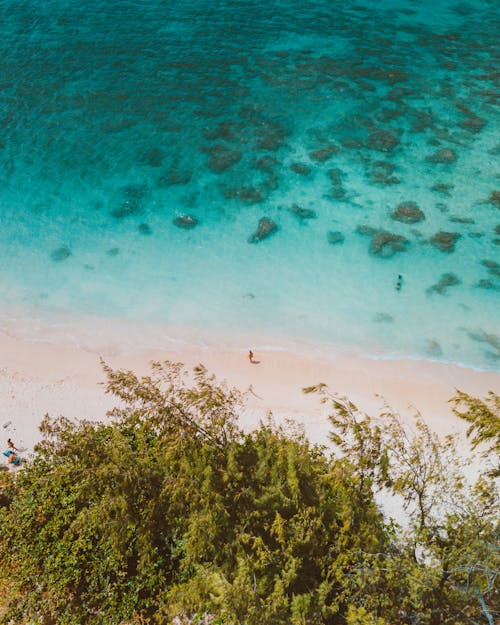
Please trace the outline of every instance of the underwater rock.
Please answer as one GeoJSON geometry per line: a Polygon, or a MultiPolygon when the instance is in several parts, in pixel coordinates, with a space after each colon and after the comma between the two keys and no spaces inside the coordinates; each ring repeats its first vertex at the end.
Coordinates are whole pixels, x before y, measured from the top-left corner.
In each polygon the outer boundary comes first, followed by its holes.
{"type": "Polygon", "coordinates": [[[120,250],[119,249],[118,247],[113,247],[106,251],[106,254],[109,256],[113,257],[118,255],[120,250]]]}
{"type": "Polygon", "coordinates": [[[221,140],[234,141],[235,137],[232,128],[232,124],[228,122],[220,122],[216,127],[212,128],[203,128],[203,135],[206,139],[210,141],[217,140],[221,140]]]}
{"type": "Polygon", "coordinates": [[[500,290],[500,287],[495,284],[492,280],[488,279],[481,279],[476,285],[476,287],[485,289],[490,290],[496,290],[494,291],[500,290]]]}
{"type": "Polygon", "coordinates": [[[500,264],[494,261],[488,260],[484,260],[480,262],[482,263],[481,264],[486,267],[491,274],[497,277],[500,277],[500,264]]]}
{"type": "Polygon", "coordinates": [[[376,233],[371,240],[370,249],[371,254],[380,256],[384,258],[388,258],[392,256],[397,252],[401,252],[406,251],[406,248],[409,242],[405,237],[382,230],[376,233]]]}
{"type": "Polygon", "coordinates": [[[150,235],[152,234],[152,230],[149,224],[145,223],[143,223],[138,226],[138,230],[141,234],[146,235],[150,235]]]}
{"type": "Polygon", "coordinates": [[[332,182],[332,188],[330,194],[334,199],[340,200],[345,199],[346,193],[342,186],[342,180],[343,172],[338,168],[328,169],[327,174],[332,182]]]}
{"type": "Polygon", "coordinates": [[[366,146],[370,149],[383,152],[391,152],[398,146],[400,142],[398,137],[392,133],[388,131],[382,130],[378,130],[370,134],[366,143],[366,146]]]}
{"type": "Polygon", "coordinates": [[[332,144],[322,148],[312,151],[309,155],[311,159],[320,162],[324,162],[330,159],[334,154],[338,154],[341,150],[337,145],[332,144]]]}
{"type": "Polygon", "coordinates": [[[153,147],[141,153],[139,157],[139,162],[143,163],[152,167],[160,167],[165,156],[164,152],[161,149],[153,147]]]}
{"type": "Polygon", "coordinates": [[[433,163],[448,164],[455,162],[457,158],[456,153],[453,149],[449,148],[443,148],[428,156],[427,155],[426,160],[433,163]]]}
{"type": "Polygon", "coordinates": [[[265,155],[261,157],[254,160],[252,165],[253,169],[256,169],[268,173],[272,173],[274,169],[279,163],[277,159],[269,155],[265,155]]]}
{"type": "Polygon", "coordinates": [[[228,199],[238,199],[242,202],[252,204],[259,203],[265,200],[267,195],[260,186],[256,187],[249,185],[245,185],[240,187],[232,187],[224,189],[224,196],[228,199]]]}
{"type": "Polygon", "coordinates": [[[451,253],[454,251],[456,242],[462,236],[458,233],[454,232],[439,231],[429,239],[431,245],[443,252],[447,253],[451,253]]]}
{"type": "Polygon", "coordinates": [[[290,133],[278,122],[266,121],[268,122],[260,123],[256,131],[257,140],[256,145],[258,149],[269,151],[276,151],[285,145],[285,138],[290,133]]]}
{"type": "Polygon", "coordinates": [[[408,224],[412,223],[416,223],[421,221],[425,219],[425,215],[415,202],[411,201],[401,203],[397,206],[396,210],[391,213],[392,219],[408,224]]]}
{"type": "Polygon", "coordinates": [[[439,343],[434,339],[428,339],[426,342],[425,352],[430,356],[438,357],[442,355],[442,349],[439,343]]]}
{"type": "Polygon", "coordinates": [[[496,190],[492,191],[489,197],[486,201],[486,202],[494,205],[498,208],[500,208],[500,191],[496,190]]]}
{"type": "Polygon", "coordinates": [[[176,167],[172,167],[166,172],[158,179],[158,186],[163,187],[178,185],[184,185],[188,184],[191,180],[192,176],[192,172],[188,170],[181,170],[176,167]]]}
{"type": "Polygon", "coordinates": [[[441,183],[437,183],[431,187],[431,190],[438,193],[448,196],[451,196],[450,191],[454,188],[454,184],[441,183]]]}
{"type": "Polygon", "coordinates": [[[290,209],[292,213],[302,220],[307,219],[313,219],[318,216],[314,210],[301,207],[294,203],[290,209]]]}
{"type": "Polygon", "coordinates": [[[278,229],[277,224],[271,219],[267,217],[262,217],[259,221],[257,230],[249,237],[248,242],[251,243],[257,243],[261,241],[275,233],[278,229]]]}
{"type": "Polygon", "coordinates": [[[195,227],[199,222],[199,221],[196,217],[191,215],[184,214],[177,217],[173,220],[174,225],[180,228],[187,229],[191,229],[195,227]]]}
{"type": "Polygon", "coordinates": [[[116,218],[119,219],[135,214],[141,211],[142,207],[142,201],[148,192],[148,188],[146,185],[134,184],[123,186],[120,190],[121,195],[125,198],[120,206],[111,211],[111,215],[116,218]]]}
{"type": "Polygon", "coordinates": [[[387,185],[399,184],[401,180],[397,177],[392,175],[395,168],[394,164],[384,161],[375,161],[373,165],[372,169],[369,174],[370,178],[373,183],[387,185]]]}
{"type": "Polygon", "coordinates": [[[472,340],[479,342],[484,342],[491,346],[497,353],[500,357],[500,337],[492,333],[488,333],[481,329],[475,331],[466,330],[467,334],[472,340]]]}
{"type": "Polygon", "coordinates": [[[390,323],[394,321],[394,320],[393,316],[387,313],[381,312],[377,312],[373,317],[373,321],[377,323],[390,323]]]}
{"type": "Polygon", "coordinates": [[[221,173],[232,167],[242,159],[242,151],[230,148],[222,144],[216,144],[206,151],[210,153],[207,163],[208,168],[215,173],[221,173]]]}
{"type": "Polygon", "coordinates": [[[60,262],[66,259],[71,256],[71,251],[68,247],[64,246],[62,246],[52,251],[50,255],[52,260],[56,262],[60,262]]]}
{"type": "Polygon", "coordinates": [[[475,220],[471,218],[462,217],[458,216],[450,216],[449,219],[450,222],[465,224],[475,224],[475,220]]]}
{"type": "Polygon", "coordinates": [[[329,231],[327,235],[327,240],[330,245],[334,245],[343,244],[345,240],[345,237],[343,233],[339,231],[329,231]]]}
{"type": "Polygon", "coordinates": [[[431,293],[436,292],[442,295],[444,295],[449,287],[454,286],[461,284],[460,279],[453,273],[446,273],[442,274],[440,280],[435,284],[427,289],[427,293],[431,293]]]}
{"type": "Polygon", "coordinates": [[[401,252],[406,251],[406,248],[409,242],[405,237],[383,230],[364,225],[359,225],[356,229],[357,233],[370,236],[372,237],[369,250],[371,254],[380,256],[383,258],[388,258],[392,256],[397,252],[401,252]]]}
{"type": "Polygon", "coordinates": [[[297,162],[290,164],[290,169],[295,172],[295,173],[300,175],[305,176],[309,175],[311,172],[311,168],[307,165],[303,163],[297,162]]]}
{"type": "Polygon", "coordinates": [[[356,229],[356,232],[360,234],[370,236],[374,236],[379,230],[373,227],[366,225],[358,225],[356,229]]]}
{"type": "Polygon", "coordinates": [[[495,234],[496,234],[500,235],[500,224],[499,224],[495,226],[495,234]]]}

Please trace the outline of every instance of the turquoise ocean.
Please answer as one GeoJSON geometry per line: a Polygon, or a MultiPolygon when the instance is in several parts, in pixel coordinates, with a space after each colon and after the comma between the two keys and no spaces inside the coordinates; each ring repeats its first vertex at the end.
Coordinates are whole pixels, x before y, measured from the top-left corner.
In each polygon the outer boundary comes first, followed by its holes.
{"type": "Polygon", "coordinates": [[[315,2],[279,0],[0,0],[0,329],[10,328],[18,319],[30,319],[32,331],[72,319],[95,319],[111,328],[120,322],[166,328],[195,342],[211,335],[246,338],[266,336],[265,345],[338,346],[371,356],[432,358],[484,369],[500,369],[500,8],[497,0],[319,0],[315,2]]]}

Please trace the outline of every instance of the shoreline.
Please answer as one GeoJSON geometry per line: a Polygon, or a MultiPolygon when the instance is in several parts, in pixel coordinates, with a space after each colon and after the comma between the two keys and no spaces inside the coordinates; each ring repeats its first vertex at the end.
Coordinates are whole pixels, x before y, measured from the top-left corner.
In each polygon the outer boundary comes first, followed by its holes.
{"type": "MultiPolygon", "coordinates": [[[[200,362],[221,381],[246,393],[246,404],[240,415],[240,423],[245,430],[254,427],[271,411],[277,423],[290,419],[300,424],[311,442],[328,443],[328,406],[322,405],[316,395],[304,395],[301,388],[323,382],[333,392],[346,397],[367,413],[374,415],[383,410],[384,400],[409,423],[417,410],[437,434],[465,433],[466,424],[452,414],[448,401],[458,389],[478,397],[484,397],[488,391],[500,389],[500,374],[440,362],[407,358],[403,359],[374,358],[353,354],[340,348],[325,355],[298,343],[297,347],[273,345],[257,340],[252,345],[244,335],[231,347],[224,345],[216,349],[208,345],[197,347],[183,336],[177,341],[165,341],[165,333],[153,326],[148,327],[148,339],[155,339],[156,348],[140,347],[132,341],[120,343],[114,326],[107,334],[107,342],[98,347],[94,340],[60,340],[43,333],[35,340],[15,336],[15,326],[0,330],[0,394],[2,401],[0,416],[0,431],[5,439],[10,436],[26,457],[41,437],[38,427],[45,413],[76,419],[102,420],[117,401],[103,392],[105,377],[99,362],[101,355],[112,368],[130,369],[140,375],[147,374],[152,360],[182,362],[189,371],[200,362]],[[250,364],[246,355],[251,346],[258,364],[250,364]]],[[[122,324],[120,331],[126,333],[128,324],[122,324]]]]}

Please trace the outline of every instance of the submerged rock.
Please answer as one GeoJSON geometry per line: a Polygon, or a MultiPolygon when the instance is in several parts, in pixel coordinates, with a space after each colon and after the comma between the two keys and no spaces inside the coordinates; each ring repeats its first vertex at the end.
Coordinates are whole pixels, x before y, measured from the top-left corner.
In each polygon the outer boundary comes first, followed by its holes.
{"type": "Polygon", "coordinates": [[[396,210],[391,213],[392,219],[405,223],[414,223],[419,222],[425,219],[425,215],[415,202],[411,201],[401,203],[397,206],[396,210]]]}
{"type": "Polygon", "coordinates": [[[192,172],[188,170],[182,170],[175,167],[171,167],[168,171],[161,175],[158,181],[158,186],[163,187],[178,185],[184,185],[188,184],[191,180],[192,176],[192,172]]]}
{"type": "Polygon", "coordinates": [[[440,344],[434,339],[428,339],[426,343],[425,352],[430,356],[438,357],[442,355],[442,350],[440,344]]]}
{"type": "Polygon", "coordinates": [[[61,246],[51,252],[51,259],[55,262],[60,262],[66,259],[71,256],[71,250],[66,246],[61,246]]]}
{"type": "Polygon", "coordinates": [[[335,154],[339,153],[342,149],[336,145],[332,144],[318,149],[310,153],[310,159],[320,162],[324,162],[328,160],[335,154]]]}
{"type": "Polygon", "coordinates": [[[500,191],[496,190],[491,192],[489,198],[485,201],[494,205],[498,208],[500,208],[500,191]]]}
{"type": "Polygon", "coordinates": [[[398,137],[392,133],[388,131],[382,130],[377,130],[377,131],[369,135],[366,146],[370,149],[383,152],[391,152],[398,146],[400,142],[398,137]]]}
{"type": "Polygon", "coordinates": [[[489,260],[484,260],[480,262],[482,263],[481,264],[486,267],[491,274],[497,277],[500,277],[500,265],[498,262],[489,260]]]}
{"type": "Polygon", "coordinates": [[[245,203],[253,204],[263,202],[266,198],[267,194],[262,187],[256,187],[249,185],[243,185],[245,186],[227,188],[223,190],[224,196],[228,199],[238,199],[245,203]]]}
{"type": "Polygon", "coordinates": [[[263,217],[259,220],[257,230],[249,237],[248,242],[251,243],[257,243],[261,241],[275,233],[278,229],[277,224],[271,219],[267,217],[263,217]]]}
{"type": "Polygon", "coordinates": [[[140,162],[150,166],[151,167],[160,167],[165,156],[164,152],[160,148],[153,147],[142,152],[139,157],[140,162]]]}
{"type": "Polygon", "coordinates": [[[409,242],[405,237],[385,231],[380,231],[374,235],[371,241],[370,250],[371,254],[380,256],[384,258],[388,258],[392,256],[397,252],[401,252],[405,251],[409,242]]]}
{"type": "Polygon", "coordinates": [[[211,147],[208,151],[210,155],[207,162],[207,165],[210,170],[215,173],[221,173],[232,167],[241,160],[243,155],[240,150],[232,149],[222,144],[218,144],[211,147]]]}
{"type": "Polygon", "coordinates": [[[436,248],[446,253],[451,253],[454,251],[456,242],[461,236],[459,233],[453,232],[440,231],[433,236],[429,239],[430,243],[436,248]]]}
{"type": "Polygon", "coordinates": [[[394,171],[395,167],[392,163],[387,162],[383,161],[376,161],[373,165],[372,169],[369,175],[372,182],[377,184],[388,185],[398,184],[401,182],[399,178],[392,175],[394,171]]]}
{"type": "Polygon", "coordinates": [[[315,211],[311,209],[301,207],[294,203],[290,209],[292,213],[302,220],[307,219],[313,219],[317,217],[317,215],[315,211]]]}
{"type": "Polygon", "coordinates": [[[453,190],[454,186],[453,184],[441,183],[437,183],[431,187],[431,190],[438,193],[448,196],[451,196],[450,191],[453,190]]]}
{"type": "Polygon", "coordinates": [[[456,216],[450,216],[449,219],[450,222],[465,224],[475,224],[475,220],[471,218],[456,216]]]}
{"type": "Polygon", "coordinates": [[[152,230],[149,224],[145,223],[143,223],[138,226],[138,230],[141,234],[146,235],[150,235],[152,234],[152,230]]]}
{"type": "Polygon", "coordinates": [[[489,290],[496,290],[494,291],[500,290],[500,287],[490,279],[482,279],[475,285],[479,288],[481,288],[489,290]]]}
{"type": "Polygon", "coordinates": [[[329,231],[327,235],[327,240],[330,245],[334,245],[343,244],[345,240],[345,237],[343,233],[339,231],[329,231]]]}
{"type": "Polygon", "coordinates": [[[135,184],[125,186],[120,189],[120,193],[125,198],[121,205],[111,211],[111,215],[116,218],[119,219],[138,213],[142,210],[142,202],[148,191],[147,185],[135,184]]]}
{"type": "Polygon", "coordinates": [[[449,148],[443,148],[426,157],[426,160],[433,163],[448,164],[455,162],[457,158],[456,153],[453,149],[449,148]]]}
{"type": "Polygon", "coordinates": [[[272,173],[275,167],[279,165],[279,161],[275,158],[268,155],[265,155],[261,157],[254,160],[252,167],[255,169],[268,173],[272,173]]]}
{"type": "Polygon", "coordinates": [[[306,176],[310,174],[312,170],[310,169],[312,168],[307,165],[299,162],[295,162],[290,165],[290,169],[297,174],[304,176],[306,176]]]}
{"type": "Polygon", "coordinates": [[[427,289],[427,292],[430,293],[436,292],[442,295],[444,295],[449,287],[454,286],[461,284],[460,279],[453,273],[446,273],[441,276],[439,281],[435,284],[427,289]]]}
{"type": "Polygon", "coordinates": [[[492,333],[488,333],[481,329],[474,331],[467,331],[467,335],[473,340],[478,342],[482,342],[486,343],[496,351],[498,356],[500,356],[500,337],[492,333]]]}
{"type": "Polygon", "coordinates": [[[120,251],[118,247],[114,247],[107,250],[106,254],[109,256],[113,257],[118,255],[120,251]]]}
{"type": "Polygon", "coordinates": [[[199,221],[196,217],[191,215],[184,214],[177,217],[173,220],[174,225],[180,228],[187,229],[191,229],[195,227],[199,222],[199,221]]]}
{"type": "Polygon", "coordinates": [[[394,318],[390,314],[382,312],[377,312],[373,317],[373,321],[377,323],[390,323],[394,321],[394,318]]]}

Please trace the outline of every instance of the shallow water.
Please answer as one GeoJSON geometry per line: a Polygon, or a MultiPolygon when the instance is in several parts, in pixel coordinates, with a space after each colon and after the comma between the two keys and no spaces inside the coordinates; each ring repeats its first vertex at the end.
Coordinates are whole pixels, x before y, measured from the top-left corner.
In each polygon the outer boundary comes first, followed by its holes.
{"type": "MultiPolygon", "coordinates": [[[[283,339],[342,344],[371,354],[437,358],[482,368],[500,368],[500,219],[499,8],[495,1],[435,0],[414,5],[403,0],[359,2],[146,1],[28,2],[0,0],[0,305],[0,323],[7,324],[20,305],[34,318],[57,320],[59,314],[88,315],[160,323],[166,326],[261,334],[283,339]],[[410,224],[393,218],[399,204],[414,202],[425,217],[410,224]],[[274,221],[278,230],[259,241],[248,243],[263,216],[274,221]]],[[[412,204],[400,210],[405,220],[423,217],[412,204]]]]}

